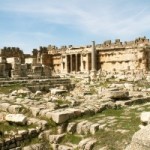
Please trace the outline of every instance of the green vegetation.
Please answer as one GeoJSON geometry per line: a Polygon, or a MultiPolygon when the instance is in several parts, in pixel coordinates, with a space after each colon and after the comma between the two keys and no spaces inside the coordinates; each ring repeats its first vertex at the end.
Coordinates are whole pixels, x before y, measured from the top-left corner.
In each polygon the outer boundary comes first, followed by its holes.
{"type": "Polygon", "coordinates": [[[85,139],[87,137],[92,137],[97,139],[97,143],[94,147],[94,150],[97,150],[103,147],[107,146],[108,149],[113,150],[121,150],[125,148],[131,141],[131,139],[134,133],[139,130],[140,120],[140,113],[143,111],[148,111],[150,110],[150,106],[148,105],[143,105],[145,104],[141,105],[135,105],[123,108],[115,109],[108,109],[102,112],[92,116],[88,115],[80,118],[81,119],[76,119],[77,122],[79,122],[83,120],[87,120],[94,123],[98,123],[103,126],[104,125],[95,135],[87,134],[89,135],[84,135],[85,139]]]}
{"type": "Polygon", "coordinates": [[[8,136],[11,131],[12,133],[12,131],[17,133],[19,130],[28,130],[30,128],[34,128],[37,126],[33,125],[28,125],[24,126],[10,123],[6,122],[0,122],[0,126],[1,138],[4,138],[6,136],[7,138],[7,133],[4,137],[3,133],[6,132],[8,132],[8,136]]]}
{"type": "Polygon", "coordinates": [[[17,83],[19,84],[14,84],[6,86],[1,86],[0,89],[0,93],[8,94],[13,91],[15,90],[19,90],[20,88],[24,87],[24,85],[17,83]]]}
{"type": "Polygon", "coordinates": [[[72,134],[67,134],[64,138],[61,143],[66,143],[67,142],[75,144],[78,144],[82,139],[82,137],[78,135],[72,134]]]}
{"type": "Polygon", "coordinates": [[[67,100],[63,99],[59,99],[55,102],[59,105],[68,104],[69,106],[70,102],[67,100]]]}

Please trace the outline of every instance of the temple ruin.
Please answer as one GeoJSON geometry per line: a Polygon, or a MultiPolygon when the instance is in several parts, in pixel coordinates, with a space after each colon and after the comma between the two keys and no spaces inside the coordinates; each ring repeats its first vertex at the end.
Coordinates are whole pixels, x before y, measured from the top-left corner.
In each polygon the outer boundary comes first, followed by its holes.
{"type": "Polygon", "coordinates": [[[28,54],[24,54],[23,51],[18,48],[12,47],[5,47],[0,50],[0,77],[9,77],[14,78],[27,77],[31,78],[36,77],[49,77],[53,75],[62,74],[66,74],[70,73],[74,74],[81,73],[90,74],[94,72],[94,75],[96,72],[103,73],[101,72],[110,73],[125,72],[131,73],[135,73],[138,71],[145,73],[149,71],[150,67],[150,41],[145,37],[141,37],[132,41],[121,43],[120,39],[116,39],[114,43],[109,40],[104,42],[103,44],[95,44],[94,40],[92,44],[93,45],[89,45],[77,47],[71,45],[67,46],[63,46],[60,48],[50,45],[47,47],[41,47],[38,49],[33,49],[32,55],[28,54]]]}

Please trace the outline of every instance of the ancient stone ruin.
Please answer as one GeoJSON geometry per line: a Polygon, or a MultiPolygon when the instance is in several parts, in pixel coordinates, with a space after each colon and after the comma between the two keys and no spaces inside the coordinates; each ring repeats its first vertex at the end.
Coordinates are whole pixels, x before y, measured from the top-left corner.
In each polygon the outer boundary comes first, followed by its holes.
{"type": "Polygon", "coordinates": [[[114,43],[110,41],[106,41],[102,44],[96,44],[93,40],[91,45],[76,47],[71,45],[58,48],[55,46],[41,47],[32,51],[32,55],[23,53],[23,51],[18,48],[3,47],[0,51],[0,149],[5,150],[109,150],[113,149],[120,150],[146,150],[150,149],[150,141],[149,137],[150,125],[150,72],[150,40],[144,37],[128,42],[121,42],[117,38],[114,43]]]}
{"type": "Polygon", "coordinates": [[[111,73],[115,74],[118,72],[130,73],[132,74],[138,72],[142,73],[146,73],[149,69],[150,60],[149,59],[149,49],[150,43],[148,38],[147,40],[146,37],[138,38],[133,41],[127,42],[121,42],[117,38],[113,44],[110,40],[106,41],[102,44],[95,45],[95,41],[91,45],[76,47],[71,45],[67,46],[62,46],[60,49],[55,46],[50,45],[47,47],[41,47],[32,51],[32,55],[24,54],[23,51],[18,48],[12,47],[13,48],[8,47],[4,47],[4,48],[0,50],[0,77],[9,77],[13,78],[26,77],[30,78],[39,77],[49,77],[55,74],[66,73],[92,73],[96,71],[107,74],[111,73]]]}

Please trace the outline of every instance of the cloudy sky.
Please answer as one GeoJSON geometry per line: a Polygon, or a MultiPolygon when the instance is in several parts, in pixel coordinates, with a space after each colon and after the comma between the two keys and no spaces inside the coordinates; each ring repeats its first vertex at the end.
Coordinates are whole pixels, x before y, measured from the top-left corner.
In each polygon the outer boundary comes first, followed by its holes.
{"type": "Polygon", "coordinates": [[[150,39],[150,0],[2,0],[0,2],[0,48],[7,46],[15,46],[19,47],[27,53],[31,53],[32,49],[41,46],[55,45],[59,46],[66,45],[81,45],[90,44],[93,39],[97,43],[101,43],[106,40],[119,38],[123,41],[128,40],[132,40],[140,36],[145,36],[150,39]]]}

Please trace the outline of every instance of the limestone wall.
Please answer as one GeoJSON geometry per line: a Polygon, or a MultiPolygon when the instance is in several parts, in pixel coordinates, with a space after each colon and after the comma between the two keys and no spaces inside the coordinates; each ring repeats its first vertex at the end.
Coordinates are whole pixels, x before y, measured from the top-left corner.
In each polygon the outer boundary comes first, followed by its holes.
{"type": "Polygon", "coordinates": [[[0,52],[0,56],[7,57],[5,58],[14,57],[19,57],[21,61],[21,63],[24,63],[24,60],[25,56],[22,50],[19,49],[21,48],[15,47],[5,47],[1,49],[0,52]]]}
{"type": "Polygon", "coordinates": [[[122,48],[110,48],[98,49],[98,64],[100,64],[100,69],[106,71],[113,71],[128,70],[126,71],[133,70],[148,70],[150,65],[149,55],[149,50],[144,46],[135,46],[131,47],[131,46],[128,47],[129,46],[122,48]],[[147,50],[148,52],[146,52],[147,50]]]}
{"type": "Polygon", "coordinates": [[[25,58],[25,64],[33,64],[34,60],[34,58],[25,58]]]}

